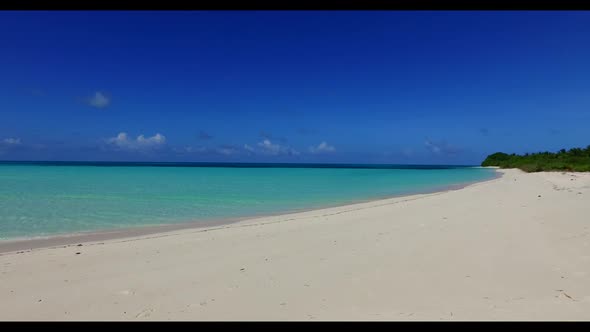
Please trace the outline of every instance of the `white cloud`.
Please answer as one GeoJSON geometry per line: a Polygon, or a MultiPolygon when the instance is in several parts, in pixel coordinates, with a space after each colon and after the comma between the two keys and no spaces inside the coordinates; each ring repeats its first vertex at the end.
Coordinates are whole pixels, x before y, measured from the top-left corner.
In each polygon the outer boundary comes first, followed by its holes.
{"type": "Polygon", "coordinates": [[[196,147],[191,146],[187,146],[183,147],[175,147],[171,150],[177,153],[183,154],[202,153],[207,152],[210,150],[208,148],[201,146],[196,147]]]}
{"type": "Polygon", "coordinates": [[[251,153],[255,152],[254,148],[250,146],[247,144],[245,144],[244,147],[244,149],[248,151],[249,152],[253,152],[251,153]]]}
{"type": "Polygon", "coordinates": [[[281,149],[280,145],[276,144],[273,144],[270,140],[266,139],[262,140],[264,141],[258,143],[258,147],[259,146],[266,152],[274,155],[279,154],[281,149]]]}
{"type": "Polygon", "coordinates": [[[273,155],[298,155],[301,154],[297,151],[289,147],[278,145],[280,144],[274,144],[268,139],[264,139],[263,141],[258,143],[258,145],[263,153],[273,155]]]}
{"type": "Polygon", "coordinates": [[[103,108],[108,107],[111,101],[109,97],[105,96],[105,94],[99,91],[95,92],[94,96],[88,99],[88,104],[93,107],[99,108],[103,108]]]}
{"type": "Polygon", "coordinates": [[[217,152],[224,155],[231,155],[235,153],[237,151],[231,148],[220,148],[216,150],[218,151],[217,152]]]}
{"type": "Polygon", "coordinates": [[[321,153],[334,152],[335,150],[334,146],[329,145],[324,141],[317,146],[315,147],[310,147],[309,150],[312,153],[321,153]]]}
{"type": "Polygon", "coordinates": [[[140,135],[135,139],[130,139],[126,132],[121,132],[115,137],[107,139],[107,143],[111,144],[118,147],[118,148],[130,150],[139,150],[154,149],[163,146],[166,142],[166,137],[158,133],[151,137],[145,138],[144,135],[140,135]]]}
{"type": "Polygon", "coordinates": [[[427,139],[424,143],[427,149],[430,150],[433,154],[440,155],[440,154],[447,155],[456,155],[462,152],[463,151],[462,149],[455,146],[449,144],[443,141],[441,142],[434,142],[427,139]]]}
{"type": "Polygon", "coordinates": [[[240,152],[240,148],[237,146],[229,144],[225,145],[222,145],[218,147],[215,151],[220,154],[228,156],[229,155],[239,154],[240,152]]]}
{"type": "Polygon", "coordinates": [[[12,145],[12,146],[21,144],[21,139],[19,138],[6,138],[2,140],[2,144],[3,143],[7,145],[12,145]]]}
{"type": "Polygon", "coordinates": [[[440,154],[441,150],[441,147],[437,144],[434,143],[428,140],[426,140],[424,144],[430,151],[436,154],[440,154]]]}
{"type": "Polygon", "coordinates": [[[144,135],[139,135],[137,138],[137,143],[140,145],[146,146],[159,145],[164,144],[166,140],[165,136],[162,135],[158,133],[157,134],[151,137],[147,138],[144,137],[144,135]]]}
{"type": "Polygon", "coordinates": [[[2,155],[6,152],[17,148],[21,146],[21,139],[19,138],[7,138],[0,140],[0,154],[2,154],[2,155]]]}

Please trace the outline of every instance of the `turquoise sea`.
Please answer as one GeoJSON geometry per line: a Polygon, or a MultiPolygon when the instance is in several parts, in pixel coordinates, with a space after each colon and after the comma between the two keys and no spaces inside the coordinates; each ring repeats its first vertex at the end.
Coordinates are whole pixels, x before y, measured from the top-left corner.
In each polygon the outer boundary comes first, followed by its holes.
{"type": "Polygon", "coordinates": [[[343,204],[398,195],[438,190],[458,185],[495,178],[494,170],[474,167],[383,165],[300,165],[278,164],[128,163],[98,163],[0,162],[0,239],[33,237],[140,226],[171,224],[270,214],[343,204]]]}

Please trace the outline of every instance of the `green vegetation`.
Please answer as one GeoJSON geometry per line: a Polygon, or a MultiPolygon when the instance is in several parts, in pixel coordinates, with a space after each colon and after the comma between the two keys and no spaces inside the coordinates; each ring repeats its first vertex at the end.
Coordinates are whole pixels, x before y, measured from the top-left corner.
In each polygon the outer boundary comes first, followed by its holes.
{"type": "Polygon", "coordinates": [[[544,152],[520,155],[498,152],[490,155],[482,162],[481,166],[497,166],[501,168],[518,168],[526,172],[553,171],[571,171],[586,172],[590,171],[590,145],[584,149],[578,148],[573,148],[568,151],[563,149],[555,153],[548,152],[544,152]]]}

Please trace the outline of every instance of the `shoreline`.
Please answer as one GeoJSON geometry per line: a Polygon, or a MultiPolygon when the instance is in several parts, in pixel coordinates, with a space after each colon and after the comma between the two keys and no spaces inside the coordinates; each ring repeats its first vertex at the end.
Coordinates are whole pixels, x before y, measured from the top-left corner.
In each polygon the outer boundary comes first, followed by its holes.
{"type": "MultiPolygon", "coordinates": [[[[352,208],[358,204],[377,203],[394,199],[448,192],[465,188],[474,185],[500,179],[504,174],[496,169],[493,178],[439,187],[434,187],[428,190],[419,190],[402,194],[382,197],[376,197],[339,204],[333,204],[324,206],[283,211],[275,213],[263,213],[256,215],[242,216],[238,217],[206,219],[181,223],[137,226],[120,228],[57,234],[53,235],[12,238],[0,240],[0,256],[13,253],[29,252],[33,250],[71,247],[81,244],[114,240],[119,240],[161,235],[172,232],[185,230],[204,231],[230,227],[237,224],[257,221],[264,218],[290,217],[299,214],[309,212],[318,212],[335,208],[352,208]]],[[[474,166],[482,168],[494,168],[488,167],[474,166]]]]}
{"type": "Polygon", "coordinates": [[[525,320],[561,321],[590,319],[590,222],[590,173],[552,172],[526,173],[519,170],[501,169],[502,177],[466,186],[462,189],[400,197],[278,216],[250,219],[215,228],[187,229],[123,239],[0,254],[0,320],[117,321],[149,320],[210,321],[359,321],[456,320],[460,321],[525,320]]]}

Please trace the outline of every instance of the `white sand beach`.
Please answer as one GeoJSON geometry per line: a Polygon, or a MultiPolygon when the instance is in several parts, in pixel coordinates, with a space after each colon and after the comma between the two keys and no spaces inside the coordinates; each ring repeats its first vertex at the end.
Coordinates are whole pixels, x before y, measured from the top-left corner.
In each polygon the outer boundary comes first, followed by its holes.
{"type": "Polygon", "coordinates": [[[91,242],[62,247],[0,253],[0,320],[590,320],[590,173],[524,173],[518,170],[498,170],[504,174],[501,178],[446,192],[409,196],[286,215],[260,218],[204,229],[187,229],[130,238],[91,242]]]}

